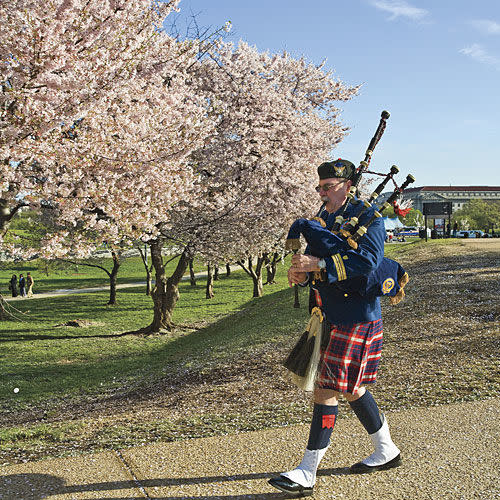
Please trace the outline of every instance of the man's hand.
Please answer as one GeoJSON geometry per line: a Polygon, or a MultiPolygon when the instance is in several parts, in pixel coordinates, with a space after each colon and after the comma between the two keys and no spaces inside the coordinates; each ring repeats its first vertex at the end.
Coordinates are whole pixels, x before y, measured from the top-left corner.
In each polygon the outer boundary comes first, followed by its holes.
{"type": "Polygon", "coordinates": [[[292,267],[298,272],[305,272],[320,271],[318,263],[320,259],[310,255],[296,254],[292,256],[292,267]]]}
{"type": "Polygon", "coordinates": [[[290,287],[291,287],[295,284],[303,283],[307,278],[307,273],[305,272],[298,271],[293,266],[289,268],[288,273],[288,282],[290,287]]]}
{"type": "Polygon", "coordinates": [[[296,254],[292,256],[292,265],[288,271],[288,278],[289,286],[293,286],[295,284],[303,283],[307,278],[307,272],[318,271],[320,270],[318,263],[320,259],[309,255],[296,254]]]}

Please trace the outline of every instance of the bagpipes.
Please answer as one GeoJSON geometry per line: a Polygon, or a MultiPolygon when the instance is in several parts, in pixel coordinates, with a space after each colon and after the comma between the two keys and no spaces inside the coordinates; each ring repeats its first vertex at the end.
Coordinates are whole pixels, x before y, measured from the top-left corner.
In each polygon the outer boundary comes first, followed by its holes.
{"type": "MultiPolygon", "coordinates": [[[[390,116],[389,112],[385,111],[382,111],[380,121],[375,133],[371,140],[369,145],[365,153],[365,157],[363,161],[361,161],[351,180],[351,187],[344,203],[340,209],[339,214],[336,219],[334,227],[332,229],[333,232],[338,232],[344,222],[344,217],[343,217],[348,206],[357,194],[359,184],[363,175],[368,169],[374,149],[385,131],[387,120],[390,116]]],[[[380,187],[382,191],[384,186],[380,187]]]]}
{"type": "Polygon", "coordinates": [[[406,210],[399,207],[397,202],[406,187],[416,179],[411,175],[408,175],[404,184],[399,188],[394,180],[394,175],[399,172],[399,168],[395,165],[392,166],[389,173],[384,176],[383,180],[373,192],[368,200],[362,203],[362,206],[358,214],[347,221],[343,218],[349,205],[357,202],[358,186],[364,173],[368,173],[378,175],[384,175],[376,172],[370,172],[368,169],[371,159],[374,150],[385,130],[387,120],[390,116],[389,112],[383,110],[377,130],[372,138],[365,154],[365,158],[359,165],[351,179],[351,187],[344,203],[340,209],[333,226],[331,230],[334,234],[340,233],[348,242],[352,248],[357,249],[357,242],[366,232],[368,228],[377,218],[381,217],[382,212],[393,204],[396,215],[405,216],[409,209],[406,210]],[[362,226],[358,223],[360,218],[382,192],[385,187],[391,179],[395,185],[395,190],[388,200],[379,209],[375,211],[368,223],[362,226]]]}
{"type": "MultiPolygon", "coordinates": [[[[295,221],[288,232],[285,248],[296,253],[300,248],[300,236],[302,235],[308,244],[311,255],[321,258],[327,258],[340,251],[358,251],[360,239],[367,234],[369,228],[382,214],[388,207],[393,206],[396,214],[404,216],[410,209],[402,209],[398,203],[405,188],[416,179],[410,174],[401,186],[396,185],[394,177],[400,170],[394,164],[386,175],[368,171],[371,156],[385,129],[389,113],[385,110],[381,115],[380,122],[367,150],[364,159],[351,177],[352,184],[346,199],[336,216],[328,218],[326,222],[320,216],[325,206],[321,207],[316,217],[309,219],[302,218],[295,221]],[[360,201],[357,197],[359,183],[364,173],[383,175],[383,180],[372,193],[367,201],[360,201]],[[390,180],[395,184],[395,190],[380,207],[373,204],[390,180]],[[350,218],[344,217],[350,213],[350,218]]],[[[404,288],[409,280],[408,275],[399,263],[384,256],[379,266],[367,275],[350,278],[345,276],[335,284],[341,291],[351,295],[356,293],[361,299],[370,300],[383,296],[390,297],[390,304],[396,304],[404,298],[404,288]]],[[[292,381],[304,390],[311,390],[317,367],[317,352],[325,338],[329,338],[328,322],[320,308],[313,308],[311,319],[305,331],[285,361],[284,366],[292,372],[292,381]]],[[[317,280],[323,281],[322,272],[314,272],[313,285],[317,280]]]]}
{"type": "MultiPolygon", "coordinates": [[[[393,206],[396,214],[405,216],[410,209],[404,209],[399,206],[398,202],[405,188],[416,179],[411,175],[407,175],[406,179],[400,187],[396,184],[394,177],[400,170],[395,164],[386,175],[367,170],[374,150],[380,139],[386,127],[386,122],[390,115],[387,111],[383,111],[379,124],[366,152],[365,157],[351,178],[352,184],[345,202],[339,210],[334,220],[332,227],[327,227],[327,223],[320,217],[323,206],[317,216],[310,219],[297,219],[290,228],[285,245],[285,250],[292,250],[295,254],[300,248],[300,234],[304,237],[308,244],[311,254],[320,258],[331,257],[333,248],[348,250],[357,250],[360,239],[368,232],[368,228],[379,218],[388,207],[393,206]],[[384,176],[382,181],[371,194],[368,200],[363,202],[356,198],[359,183],[364,173],[384,176]],[[390,180],[395,184],[394,191],[380,207],[372,204],[379,197],[390,180]],[[359,210],[349,219],[345,218],[346,212],[351,211],[355,206],[360,206],[359,210]]],[[[342,287],[350,287],[348,291],[354,291],[363,297],[370,298],[381,296],[390,296],[392,305],[398,303],[404,296],[403,288],[408,281],[408,276],[399,263],[384,257],[381,264],[376,270],[364,277],[357,277],[354,281],[356,290],[351,289],[351,280],[342,281],[342,287]],[[390,289],[386,284],[388,279],[392,279],[395,285],[390,289]]],[[[320,279],[319,272],[314,277],[320,279]]]]}
{"type": "Polygon", "coordinates": [[[399,168],[394,164],[390,171],[372,194],[368,201],[362,202],[362,206],[359,212],[353,217],[346,221],[344,226],[340,226],[339,233],[345,238],[347,242],[353,249],[357,249],[359,239],[366,234],[369,226],[378,218],[382,217],[382,213],[392,205],[397,215],[405,216],[409,212],[410,208],[403,209],[398,205],[398,201],[404,190],[409,184],[415,181],[414,175],[408,174],[406,180],[401,186],[397,186],[393,178],[394,175],[399,172],[399,168]],[[371,208],[374,200],[379,196],[389,180],[393,180],[396,186],[393,192],[386,201],[381,206],[376,208],[372,215],[365,224],[360,225],[360,219],[367,209],[371,208]]]}

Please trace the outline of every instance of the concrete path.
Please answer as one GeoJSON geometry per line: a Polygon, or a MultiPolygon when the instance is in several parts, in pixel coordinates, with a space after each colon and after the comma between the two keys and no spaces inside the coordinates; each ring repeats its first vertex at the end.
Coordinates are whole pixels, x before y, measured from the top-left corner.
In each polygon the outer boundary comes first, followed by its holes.
{"type": "MultiPolygon", "coordinates": [[[[269,478],[282,471],[292,468],[300,461],[307,438],[308,425],[302,425],[219,437],[155,444],[123,450],[61,459],[52,459],[0,468],[0,500],[138,499],[175,500],[188,498],[202,500],[280,499],[288,497],[266,484],[269,478]]],[[[394,439],[402,451],[404,463],[401,468],[369,475],[349,475],[346,467],[370,453],[368,439],[356,418],[341,419],[335,429],[333,442],[320,467],[314,499],[376,500],[439,500],[500,499],[500,398],[484,401],[404,411],[386,414],[394,439]]]]}
{"type": "MultiPolygon", "coordinates": [[[[29,298],[19,296],[15,297],[3,296],[4,300],[11,301],[30,300],[40,298],[47,298],[65,295],[91,293],[105,291],[109,291],[109,285],[104,286],[73,289],[59,289],[48,292],[38,293],[33,294],[33,296],[29,298]]],[[[117,290],[142,286],[146,287],[146,281],[142,282],[130,283],[116,285],[117,290]]],[[[203,278],[207,276],[206,270],[201,272],[195,273],[195,278],[203,278]]],[[[231,271],[233,272],[238,270],[242,270],[240,266],[231,266],[231,271]]],[[[190,279],[189,275],[182,276],[182,282],[190,279]]],[[[154,286],[154,279],[153,284],[154,286]]]]}
{"type": "MultiPolygon", "coordinates": [[[[105,286],[93,287],[86,288],[68,289],[59,289],[48,292],[34,293],[32,297],[29,298],[20,296],[14,297],[3,296],[6,301],[17,301],[30,300],[44,298],[56,297],[64,295],[79,294],[98,292],[105,291],[109,291],[109,285],[105,286]]],[[[117,290],[122,289],[135,287],[142,286],[146,286],[146,282],[141,282],[137,283],[133,283],[121,284],[117,285],[117,290]]]]}

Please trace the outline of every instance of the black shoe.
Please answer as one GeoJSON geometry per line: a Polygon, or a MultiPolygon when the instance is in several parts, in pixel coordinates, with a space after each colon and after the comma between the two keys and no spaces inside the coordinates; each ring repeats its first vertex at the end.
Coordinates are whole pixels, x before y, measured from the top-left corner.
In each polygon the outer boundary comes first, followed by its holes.
{"type": "Polygon", "coordinates": [[[282,491],[290,494],[291,496],[296,497],[310,496],[313,492],[313,487],[305,487],[299,484],[292,481],[284,476],[278,476],[267,481],[270,485],[282,491]]]}
{"type": "Polygon", "coordinates": [[[363,463],[359,462],[350,467],[349,471],[353,474],[357,474],[372,473],[377,471],[386,470],[400,466],[402,462],[400,454],[398,454],[395,458],[384,464],[375,466],[370,466],[363,463]]]}

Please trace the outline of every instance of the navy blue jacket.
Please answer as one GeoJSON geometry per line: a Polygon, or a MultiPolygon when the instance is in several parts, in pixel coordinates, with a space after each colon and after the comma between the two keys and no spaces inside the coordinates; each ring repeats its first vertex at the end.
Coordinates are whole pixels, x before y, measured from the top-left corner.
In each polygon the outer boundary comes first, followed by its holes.
{"type": "MultiPolygon", "coordinates": [[[[375,220],[369,227],[367,232],[358,242],[358,249],[352,249],[343,238],[333,234],[330,230],[333,226],[337,213],[331,214],[325,211],[320,216],[326,223],[326,228],[322,228],[319,222],[315,224],[309,224],[304,228],[303,235],[309,243],[304,253],[325,259],[326,265],[326,270],[321,281],[317,280],[312,284],[313,274],[309,272],[309,279],[312,287],[318,290],[322,303],[322,308],[331,324],[349,325],[381,319],[381,311],[380,300],[378,296],[360,291],[360,284],[366,283],[368,276],[373,276],[383,263],[384,257],[385,226],[381,218],[375,220]]],[[[358,214],[360,207],[350,204],[343,217],[349,218],[358,214]]],[[[371,208],[365,212],[361,218],[361,224],[365,223],[373,214],[376,208],[371,208]]]]}

